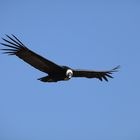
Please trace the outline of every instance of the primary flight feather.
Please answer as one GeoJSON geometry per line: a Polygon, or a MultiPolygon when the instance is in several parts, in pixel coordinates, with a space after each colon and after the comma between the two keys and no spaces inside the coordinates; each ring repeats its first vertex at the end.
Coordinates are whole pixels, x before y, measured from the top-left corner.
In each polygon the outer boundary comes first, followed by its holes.
{"type": "Polygon", "coordinates": [[[27,48],[15,35],[10,36],[6,35],[7,37],[7,39],[2,38],[5,43],[0,43],[2,45],[8,48],[0,49],[5,53],[9,55],[15,55],[21,59],[35,68],[39,70],[48,74],[47,76],[37,79],[43,82],[55,82],[59,81],[68,80],[72,78],[73,77],[79,77],[92,78],[96,78],[102,81],[103,80],[108,81],[108,78],[113,78],[112,75],[113,72],[117,72],[119,66],[116,67],[111,70],[107,71],[101,71],[85,70],[81,70],[73,69],[67,66],[62,66],[55,63],[41,56],[27,48]]]}

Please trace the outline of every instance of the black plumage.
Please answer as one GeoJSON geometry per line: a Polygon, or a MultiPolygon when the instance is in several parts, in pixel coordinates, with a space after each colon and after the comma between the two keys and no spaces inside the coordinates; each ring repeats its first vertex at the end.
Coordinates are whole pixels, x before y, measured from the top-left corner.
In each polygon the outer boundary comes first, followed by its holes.
{"type": "Polygon", "coordinates": [[[1,38],[6,42],[4,43],[0,43],[2,45],[8,48],[0,49],[5,52],[2,52],[9,55],[15,55],[21,59],[35,68],[39,70],[48,74],[47,76],[37,79],[43,82],[55,82],[59,81],[68,80],[72,78],[73,77],[79,77],[92,78],[96,78],[102,81],[103,79],[108,82],[108,78],[113,78],[112,75],[112,73],[118,71],[119,66],[116,67],[111,70],[107,71],[102,71],[84,70],[79,70],[73,69],[67,66],[62,66],[55,63],[37,54],[26,47],[16,36],[12,35],[12,37],[6,35],[8,39],[1,38]]]}

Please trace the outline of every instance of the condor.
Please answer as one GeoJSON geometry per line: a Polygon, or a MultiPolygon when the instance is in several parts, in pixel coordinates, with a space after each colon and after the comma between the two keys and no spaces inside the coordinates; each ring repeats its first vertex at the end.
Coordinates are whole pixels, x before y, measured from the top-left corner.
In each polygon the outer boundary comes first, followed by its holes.
{"type": "Polygon", "coordinates": [[[6,42],[4,43],[0,43],[2,45],[6,46],[7,48],[0,49],[5,53],[9,55],[15,55],[21,59],[35,68],[45,73],[47,73],[47,76],[37,79],[43,82],[55,82],[68,80],[72,78],[73,77],[79,77],[92,78],[96,78],[102,81],[103,80],[108,81],[108,78],[113,78],[112,75],[113,72],[117,72],[119,67],[119,66],[107,71],[100,71],[88,70],[84,70],[74,69],[67,66],[62,66],[55,63],[37,54],[26,47],[16,36],[12,35],[11,37],[7,35],[7,39],[1,38],[6,42]]]}

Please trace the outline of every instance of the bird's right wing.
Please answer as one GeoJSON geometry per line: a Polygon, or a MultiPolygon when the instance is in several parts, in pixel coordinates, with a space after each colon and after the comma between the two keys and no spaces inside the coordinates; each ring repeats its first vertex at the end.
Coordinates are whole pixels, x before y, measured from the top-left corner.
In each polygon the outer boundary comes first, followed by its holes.
{"type": "Polygon", "coordinates": [[[10,40],[10,41],[6,39],[2,38],[6,43],[7,44],[3,43],[0,43],[1,44],[9,48],[4,49],[0,49],[6,52],[3,52],[10,55],[15,55],[21,59],[35,68],[41,71],[50,74],[48,73],[52,73],[60,71],[63,69],[62,67],[47,59],[46,59],[43,57],[28,49],[16,36],[12,35],[12,37],[11,37],[7,35],[6,35],[10,40]]]}
{"type": "Polygon", "coordinates": [[[114,78],[110,75],[112,75],[112,73],[117,72],[120,66],[118,66],[112,69],[113,70],[105,71],[99,71],[85,70],[73,70],[73,77],[81,77],[92,78],[96,78],[102,81],[104,79],[106,81],[108,81],[108,78],[114,78]]]}

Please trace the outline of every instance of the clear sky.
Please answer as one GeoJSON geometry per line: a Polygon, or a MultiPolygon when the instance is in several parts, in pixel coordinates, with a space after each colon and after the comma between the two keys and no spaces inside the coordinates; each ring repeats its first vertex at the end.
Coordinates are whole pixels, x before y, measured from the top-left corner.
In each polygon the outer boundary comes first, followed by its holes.
{"type": "Polygon", "coordinates": [[[140,1],[136,0],[118,0],[114,1],[92,0],[67,0],[63,1],[59,0],[1,0],[0,5],[0,37],[5,37],[5,34],[14,34],[24,42],[30,49],[59,64],[63,65],[67,65],[73,68],[78,68],[98,70],[108,70],[118,65],[122,65],[120,71],[112,76],[116,77],[108,82],[101,82],[95,79],[73,79],[67,82],[49,83],[43,83],[35,79],[45,76],[45,74],[33,68],[16,57],[12,56],[0,55],[0,140],[140,140],[140,74],[139,76],[140,67],[140,1]]]}

